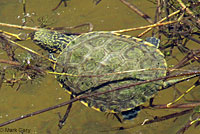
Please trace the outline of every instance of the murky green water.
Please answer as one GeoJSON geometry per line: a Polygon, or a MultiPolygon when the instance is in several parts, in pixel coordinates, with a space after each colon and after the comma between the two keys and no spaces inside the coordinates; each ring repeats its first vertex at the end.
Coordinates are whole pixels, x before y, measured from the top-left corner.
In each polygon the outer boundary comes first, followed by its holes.
{"type": "MultiPolygon", "coordinates": [[[[139,126],[128,130],[120,131],[111,131],[111,128],[115,128],[121,126],[127,126],[134,125],[146,119],[151,119],[155,115],[160,116],[181,110],[143,110],[134,121],[128,121],[121,124],[110,116],[106,117],[104,113],[97,112],[84,106],[80,102],[76,102],[73,106],[69,117],[66,124],[62,130],[58,129],[57,125],[59,118],[58,113],[64,114],[66,107],[57,109],[49,112],[14,123],[0,129],[0,134],[9,133],[4,131],[7,129],[13,129],[13,133],[9,134],[20,134],[19,130],[24,129],[24,134],[28,133],[35,134],[112,134],[165,134],[174,133],[182,127],[188,120],[190,115],[186,115],[179,118],[175,121],[173,119],[159,123],[143,126],[139,126]],[[14,132],[16,128],[18,132],[14,132]]],[[[39,0],[33,0],[31,1],[27,1],[27,11],[30,15],[27,25],[30,26],[36,26],[39,24],[37,20],[39,17],[48,16],[50,21],[53,22],[52,27],[61,26],[73,26],[88,22],[92,23],[94,26],[94,30],[116,30],[126,28],[136,27],[149,24],[148,23],[124,5],[118,0],[103,0],[99,5],[95,5],[91,0],[72,0],[68,3],[68,7],[64,7],[63,3],[55,12],[50,11],[58,4],[59,0],[47,0],[43,1],[39,0]]],[[[16,92],[15,90],[4,85],[0,91],[1,98],[0,99],[0,123],[28,113],[58,104],[69,99],[69,95],[58,85],[57,81],[55,81],[54,76],[48,75],[44,78],[31,84],[22,85],[19,91],[16,92]]],[[[0,22],[15,24],[21,24],[22,14],[22,4],[17,1],[9,0],[0,0],[0,22]]],[[[147,1],[134,1],[134,4],[153,18],[154,17],[155,5],[147,1]]],[[[161,92],[155,97],[155,103],[167,103],[168,101],[173,99],[174,93],[173,89],[169,89],[161,92]]],[[[178,89],[185,90],[192,85],[192,80],[179,85],[178,89]]],[[[36,50],[39,48],[34,46],[33,42],[26,41],[21,43],[36,50]]],[[[20,31],[12,28],[0,27],[0,29],[16,33],[20,31]]],[[[187,133],[198,134],[199,132],[199,128],[194,129],[192,126],[187,133]]],[[[127,33],[133,36],[137,35],[140,31],[127,33]]],[[[169,64],[176,64],[177,60],[168,60],[169,64]]],[[[180,59],[185,55],[177,53],[176,57],[180,59]]],[[[199,89],[195,88],[193,92],[194,95],[199,92],[199,89]]],[[[192,48],[200,47],[198,44],[192,44],[192,48]]]]}

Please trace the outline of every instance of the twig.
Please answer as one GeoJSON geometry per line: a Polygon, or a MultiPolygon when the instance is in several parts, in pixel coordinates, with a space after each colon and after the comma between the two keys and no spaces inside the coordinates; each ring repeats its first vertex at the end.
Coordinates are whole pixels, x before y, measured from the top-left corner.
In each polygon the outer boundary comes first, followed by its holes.
{"type": "Polygon", "coordinates": [[[193,110],[194,109],[189,109],[179,112],[175,113],[160,117],[158,117],[152,120],[146,121],[143,125],[151,124],[152,123],[159,122],[169,119],[176,117],[181,116],[185,114],[191,113],[193,110]]]}
{"type": "Polygon", "coordinates": [[[62,4],[63,0],[60,0],[60,1],[56,7],[51,10],[54,11],[62,4]]]}
{"type": "Polygon", "coordinates": [[[33,27],[23,26],[16,25],[12,24],[2,23],[0,21],[0,26],[4,26],[13,28],[17,28],[27,30],[31,30],[36,31],[40,29],[40,28],[33,27]]]}
{"type": "MultiPolygon", "coordinates": [[[[185,11],[193,17],[196,18],[196,17],[192,11],[188,8],[187,8],[183,2],[181,1],[183,0],[177,0],[177,1],[181,6],[183,9],[181,10],[187,10],[185,11]]],[[[200,21],[199,18],[198,21],[200,21]]]]}
{"type": "Polygon", "coordinates": [[[130,129],[134,128],[138,126],[151,124],[154,123],[159,122],[170,119],[172,118],[181,116],[192,112],[194,110],[192,109],[189,109],[179,112],[174,113],[159,117],[157,116],[154,117],[154,119],[146,119],[141,123],[135,124],[137,125],[132,125],[124,127],[121,127],[113,128],[110,130],[103,131],[103,132],[112,131],[117,131],[121,130],[130,129]]]}
{"type": "MultiPolygon", "coordinates": [[[[197,58],[197,57],[195,56],[200,55],[200,48],[199,50],[193,51],[192,51],[185,56],[177,65],[172,68],[175,69],[183,67],[186,63],[192,59],[197,58]]],[[[200,59],[199,58],[199,60],[200,60],[200,59]]]]}
{"type": "Polygon", "coordinates": [[[167,21],[169,22],[158,23],[150,25],[143,26],[135,28],[124,29],[120,30],[113,31],[111,32],[118,33],[127,32],[132,31],[145,29],[150,28],[154,28],[154,27],[166,25],[171,24],[178,22],[179,21],[167,21]]]}
{"type": "MultiPolygon", "coordinates": [[[[181,10],[177,10],[177,11],[172,13],[167,17],[164,18],[156,23],[157,24],[162,22],[166,20],[168,19],[166,18],[169,18],[179,13],[180,13],[181,10]]],[[[151,27],[149,28],[137,36],[138,37],[140,37],[149,32],[153,27],[151,27]]]]}
{"type": "Polygon", "coordinates": [[[38,55],[43,58],[50,61],[50,62],[55,63],[57,62],[53,60],[48,58],[43,55],[41,55],[35,51],[20,44],[13,41],[9,39],[6,40],[8,41],[13,44],[14,44],[19,47],[25,50],[30,52],[31,53],[38,55]]]}
{"type": "Polygon", "coordinates": [[[0,89],[1,89],[5,76],[5,68],[2,70],[0,70],[1,71],[0,74],[0,89]]]}
{"type": "Polygon", "coordinates": [[[26,0],[23,0],[22,4],[23,2],[23,9],[24,17],[23,18],[24,20],[22,25],[24,26],[26,23],[27,14],[26,9],[26,0]]]}
{"type": "Polygon", "coordinates": [[[61,27],[49,28],[52,30],[60,30],[71,29],[75,29],[83,26],[87,26],[88,24],[89,28],[89,32],[91,32],[93,29],[94,28],[92,23],[88,22],[89,23],[86,23],[74,26],[66,27],[61,27]]]}
{"type": "Polygon", "coordinates": [[[18,62],[12,61],[1,59],[0,58],[0,63],[11,64],[9,65],[19,66],[21,64],[18,62]]]}
{"type": "MultiPolygon", "coordinates": [[[[182,133],[182,134],[191,126],[192,126],[193,123],[194,125],[195,120],[191,121],[190,119],[184,126],[185,127],[183,127],[175,134],[179,134],[182,133]]],[[[200,119],[200,115],[196,117],[197,122],[199,119],[200,119]]]]}
{"type": "Polygon", "coordinates": [[[134,11],[148,22],[151,24],[153,24],[153,22],[149,16],[136,7],[135,5],[131,4],[125,0],[119,0],[127,6],[134,11]]]}
{"type": "Polygon", "coordinates": [[[0,123],[0,127],[10,124],[23,119],[34,116],[35,115],[41,114],[41,113],[49,111],[57,108],[62,107],[69,104],[79,100],[82,98],[77,97],[73,99],[72,99],[69,101],[59,104],[58,105],[43,109],[29,114],[23,115],[14,119],[8,121],[1,124],[0,123]]]}
{"type": "Polygon", "coordinates": [[[168,109],[181,108],[193,108],[199,106],[200,106],[200,102],[196,102],[198,103],[192,103],[178,104],[174,104],[169,107],[165,104],[163,105],[156,105],[150,106],[157,109],[168,109]]]}
{"type": "MultiPolygon", "coordinates": [[[[16,66],[20,66],[22,65],[18,62],[14,61],[10,61],[2,59],[0,59],[0,63],[10,64],[11,65],[16,66]]],[[[39,73],[43,73],[43,74],[47,73],[43,70],[35,66],[29,65],[28,66],[27,64],[26,69],[31,69],[38,72],[39,73]]]]}
{"type": "MultiPolygon", "coordinates": [[[[23,115],[14,119],[8,121],[0,124],[0,127],[10,124],[23,119],[34,116],[35,115],[37,115],[48,111],[62,107],[69,104],[77,101],[83,99],[94,96],[97,96],[108,93],[120,90],[122,90],[135,86],[151,82],[158,81],[164,79],[172,78],[182,76],[200,74],[200,72],[192,72],[190,73],[184,73],[177,75],[167,76],[159,78],[154,79],[152,80],[148,80],[144,81],[131,84],[124,86],[118,87],[111,90],[106,91],[104,92],[96,93],[85,95],[78,96],[70,100],[71,101],[64,102],[55,106],[54,106],[37,111],[29,114],[23,115]]],[[[167,105],[160,105],[157,107],[161,108],[167,108],[167,105]]],[[[187,108],[184,105],[184,104],[180,105],[179,107],[183,107],[187,108]]],[[[194,105],[189,104],[191,105],[185,104],[188,106],[189,106],[193,107],[194,105]]],[[[174,105],[171,105],[170,108],[175,108],[174,105]]],[[[200,105],[200,103],[196,103],[196,105],[194,106],[200,105]]],[[[177,106],[176,104],[176,108],[178,108],[178,104],[177,106]]],[[[156,106],[154,106],[155,107],[156,109],[156,106]]]]}
{"type": "MultiPolygon", "coordinates": [[[[181,1],[183,0],[177,0],[179,3],[183,8],[183,11],[185,9],[187,13],[191,15],[193,18],[197,19],[197,22],[200,26],[200,19],[196,17],[192,11],[188,8],[187,8],[183,2],[181,1]]],[[[197,2],[200,3],[200,1],[197,2]]]]}

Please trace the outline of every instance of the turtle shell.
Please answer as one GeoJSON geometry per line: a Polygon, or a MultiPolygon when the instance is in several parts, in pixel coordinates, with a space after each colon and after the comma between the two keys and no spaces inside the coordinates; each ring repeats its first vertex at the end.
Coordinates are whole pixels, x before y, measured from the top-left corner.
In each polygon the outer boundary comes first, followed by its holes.
{"type": "MultiPolygon", "coordinates": [[[[58,65],[55,66],[55,72],[62,73],[64,74],[62,75],[57,75],[57,79],[64,88],[75,96],[82,95],[86,95],[92,93],[98,93],[103,92],[131,84],[147,80],[149,80],[165,76],[166,72],[167,65],[164,56],[156,46],[150,43],[134,37],[117,34],[110,32],[89,32],[91,33],[82,34],[72,41],[68,45],[57,58],[58,65]],[[65,73],[72,75],[64,75],[65,73]]],[[[120,112],[129,110],[134,108],[142,104],[148,100],[161,88],[163,84],[162,80],[154,82],[148,83],[108,93],[97,96],[88,97],[88,98],[81,100],[85,105],[93,108],[100,111],[107,112],[120,112]]]]}

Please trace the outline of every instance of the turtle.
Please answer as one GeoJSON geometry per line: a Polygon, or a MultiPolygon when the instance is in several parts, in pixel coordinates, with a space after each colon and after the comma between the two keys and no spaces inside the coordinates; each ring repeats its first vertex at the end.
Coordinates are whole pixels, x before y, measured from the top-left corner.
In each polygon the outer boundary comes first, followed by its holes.
{"type": "MultiPolygon", "coordinates": [[[[107,31],[94,31],[78,35],[64,34],[59,32],[42,29],[31,34],[31,39],[42,48],[52,53],[60,53],[56,59],[57,64],[54,65],[54,70],[57,74],[56,79],[64,89],[75,97],[82,95],[87,95],[93,93],[101,93],[131,84],[148,80],[156,79],[167,75],[167,63],[164,55],[158,48],[159,40],[153,37],[150,38],[146,41],[139,38],[107,31]],[[72,75],[61,75],[66,73],[72,75]]],[[[174,83],[181,80],[171,81],[158,80],[156,81],[139,85],[96,96],[92,96],[81,100],[83,104],[98,111],[112,113],[121,113],[124,120],[127,120],[135,118],[140,110],[140,106],[151,99],[160,89],[168,87],[172,83],[174,83]]]]}

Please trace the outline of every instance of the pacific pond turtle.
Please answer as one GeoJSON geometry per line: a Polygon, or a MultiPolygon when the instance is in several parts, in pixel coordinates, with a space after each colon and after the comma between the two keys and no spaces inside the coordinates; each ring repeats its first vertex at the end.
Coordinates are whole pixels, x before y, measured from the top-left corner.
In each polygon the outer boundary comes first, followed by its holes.
{"type": "MultiPolygon", "coordinates": [[[[139,82],[158,78],[166,76],[167,68],[167,64],[163,54],[157,47],[158,41],[154,38],[147,39],[151,42],[145,41],[141,39],[125,35],[118,34],[113,32],[101,31],[91,32],[79,35],[67,35],[55,31],[43,30],[45,29],[34,32],[31,36],[33,41],[42,48],[51,52],[61,52],[57,58],[57,63],[63,66],[54,65],[54,71],[58,73],[66,73],[74,76],[62,75],[57,75],[56,78],[60,85],[74,96],[78,96],[82,94],[86,95],[92,93],[98,93],[107,91],[116,88],[139,82]],[[152,42],[157,42],[153,44],[152,42]]],[[[131,119],[136,116],[138,111],[141,109],[138,107],[151,98],[167,83],[162,80],[160,80],[128,88],[96,96],[89,97],[81,100],[83,104],[99,111],[113,113],[122,113],[124,119],[131,119]]]]}

